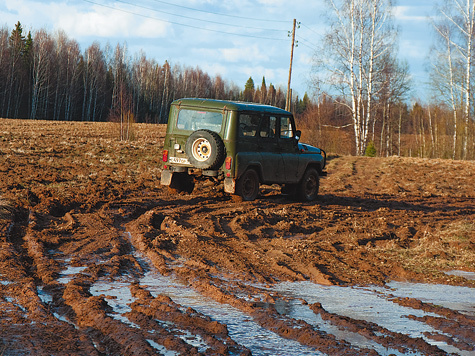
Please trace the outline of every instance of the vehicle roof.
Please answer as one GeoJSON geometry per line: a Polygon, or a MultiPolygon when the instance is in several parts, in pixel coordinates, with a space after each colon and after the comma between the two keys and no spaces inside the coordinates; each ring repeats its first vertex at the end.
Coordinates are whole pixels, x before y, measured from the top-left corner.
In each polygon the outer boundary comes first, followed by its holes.
{"type": "Polygon", "coordinates": [[[191,98],[184,98],[173,101],[172,105],[181,106],[204,108],[223,110],[224,109],[229,110],[242,111],[270,113],[288,115],[288,116],[293,115],[287,111],[280,108],[268,105],[246,102],[237,101],[217,100],[213,99],[191,98]]]}

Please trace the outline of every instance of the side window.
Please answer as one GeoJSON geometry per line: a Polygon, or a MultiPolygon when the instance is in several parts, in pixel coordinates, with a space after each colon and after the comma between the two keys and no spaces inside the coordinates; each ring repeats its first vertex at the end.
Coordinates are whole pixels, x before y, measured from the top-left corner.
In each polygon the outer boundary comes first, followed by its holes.
{"type": "Polygon", "coordinates": [[[241,114],[239,117],[239,129],[238,129],[240,138],[241,137],[252,137],[256,136],[259,126],[260,117],[256,115],[245,114],[241,114]]]}
{"type": "Polygon", "coordinates": [[[291,138],[294,136],[293,133],[293,131],[291,123],[291,119],[288,117],[281,117],[280,120],[280,138],[285,138],[283,139],[291,138]]]}
{"type": "Polygon", "coordinates": [[[272,138],[276,137],[277,120],[276,117],[269,117],[267,116],[262,119],[262,122],[259,135],[264,138],[272,138]]]}

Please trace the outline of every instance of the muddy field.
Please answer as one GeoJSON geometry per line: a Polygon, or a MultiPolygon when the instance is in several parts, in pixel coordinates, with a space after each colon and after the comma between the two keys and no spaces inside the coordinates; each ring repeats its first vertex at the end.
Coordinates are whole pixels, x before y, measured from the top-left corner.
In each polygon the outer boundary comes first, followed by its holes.
{"type": "Polygon", "coordinates": [[[119,126],[109,123],[65,123],[0,119],[0,355],[288,355],[292,354],[363,355],[391,354],[444,355],[450,351],[464,355],[475,354],[475,301],[467,312],[414,298],[390,294],[389,282],[405,282],[467,287],[475,291],[475,281],[462,272],[449,275],[449,271],[475,272],[475,162],[405,158],[368,158],[330,155],[327,178],[321,180],[320,198],[311,204],[292,201],[281,195],[278,186],[263,186],[258,200],[248,203],[224,194],[216,184],[199,184],[192,195],[173,195],[159,185],[161,152],[165,127],[156,125],[134,125],[131,142],[119,142],[119,126]],[[340,290],[349,291],[356,286],[386,290],[385,301],[407,311],[401,323],[416,322],[433,330],[418,337],[342,312],[333,312],[318,296],[294,297],[282,290],[282,286],[321,286],[337,296],[340,290]],[[189,292],[212,307],[193,307],[183,296],[189,292]],[[243,342],[249,324],[262,339],[243,342]],[[225,307],[231,317],[241,316],[237,323],[218,317],[225,307]],[[360,337],[355,342],[340,336],[340,332],[360,337]],[[308,318],[295,318],[291,311],[301,310],[308,318]],[[277,340],[273,347],[259,346],[277,340]],[[175,294],[166,291],[173,285],[175,294]]]}

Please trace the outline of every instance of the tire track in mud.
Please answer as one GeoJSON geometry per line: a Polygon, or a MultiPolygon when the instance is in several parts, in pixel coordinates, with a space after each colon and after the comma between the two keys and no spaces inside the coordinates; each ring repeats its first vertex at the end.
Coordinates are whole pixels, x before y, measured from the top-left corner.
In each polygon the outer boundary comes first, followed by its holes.
{"type": "MultiPolygon", "coordinates": [[[[23,239],[26,252],[32,261],[31,270],[35,276],[18,294],[23,298],[17,298],[18,308],[22,309],[25,304],[28,309],[39,308],[50,319],[62,324],[84,331],[82,337],[88,346],[78,345],[81,354],[89,348],[88,354],[127,354],[144,355],[157,353],[157,347],[163,350],[173,350],[181,354],[221,354],[244,355],[250,354],[246,348],[239,345],[229,338],[226,326],[190,309],[177,305],[165,296],[151,297],[150,293],[136,285],[137,279],[145,271],[131,254],[132,248],[127,240],[121,237],[123,231],[114,227],[114,218],[99,212],[94,214],[94,220],[86,216],[91,214],[69,213],[62,217],[44,216],[31,213],[23,239]],[[107,303],[107,296],[102,295],[96,296],[91,294],[91,289],[97,281],[108,277],[110,283],[128,273],[134,277],[128,284],[136,300],[131,305],[132,310],[125,315],[131,321],[125,323],[114,318],[114,312],[107,303]],[[201,336],[206,341],[201,351],[177,336],[184,333],[201,336]],[[81,230],[85,227],[96,233],[103,231],[105,227],[110,230],[105,243],[91,242],[92,236],[81,230]],[[61,270],[69,264],[77,265],[72,268],[68,267],[64,274],[61,270]],[[160,325],[167,322],[174,324],[172,328],[160,325]],[[109,223],[103,227],[98,216],[109,223]],[[61,242],[50,235],[62,235],[61,242]],[[75,227],[71,235],[64,230],[75,227]],[[34,285],[45,285],[40,288],[34,285]],[[94,251],[99,253],[91,255],[94,251]]],[[[18,352],[35,353],[39,350],[51,350],[55,354],[60,351],[54,347],[53,338],[47,337],[49,345],[32,346],[25,340],[12,344],[15,338],[26,334],[20,331],[16,336],[13,330],[8,339],[8,347],[17,348],[18,352]]],[[[27,318],[37,323],[39,316],[28,313],[20,322],[25,325],[27,318]]],[[[3,246],[2,252],[16,255],[15,249],[3,246]]],[[[27,274],[25,270],[18,279],[20,283],[27,274]]],[[[16,256],[9,256],[13,261],[18,262],[16,256]]],[[[13,283],[6,283],[13,292],[13,283]]],[[[2,269],[2,274],[8,275],[7,271],[2,269]]]]}
{"type": "MultiPolygon", "coordinates": [[[[284,297],[277,295],[270,296],[268,292],[257,288],[252,288],[246,283],[231,283],[228,268],[219,268],[219,264],[202,258],[198,264],[194,255],[191,261],[185,260],[182,267],[174,268],[175,273],[201,293],[210,297],[220,302],[232,305],[247,313],[263,326],[278,333],[284,337],[296,340],[328,354],[358,354],[358,352],[365,354],[377,353],[373,350],[366,349],[359,351],[343,341],[329,342],[334,337],[323,332],[316,331],[314,327],[304,322],[285,318],[277,312],[273,306],[275,302],[284,297]],[[243,291],[247,291],[248,295],[263,296],[261,302],[249,301],[242,297],[243,291]],[[266,308],[258,307],[259,304],[264,304],[266,308]],[[308,340],[304,337],[307,332],[308,340]],[[215,276],[226,276],[220,278],[215,276]]],[[[180,218],[187,222],[183,225],[169,216],[173,216],[173,209],[156,209],[149,211],[130,225],[134,231],[134,235],[139,236],[134,243],[144,251],[153,254],[161,251],[162,243],[146,237],[164,238],[177,237],[186,240],[185,245],[189,245],[201,238],[208,243],[212,236],[200,235],[197,229],[185,218],[194,214],[188,214],[186,206],[179,209],[185,213],[180,214],[180,218]],[[140,228],[145,229],[141,235],[140,228]],[[162,210],[168,213],[162,215],[162,210]]],[[[325,316],[339,327],[355,333],[360,332],[367,338],[380,344],[385,348],[391,347],[404,353],[409,352],[432,355],[442,355],[447,353],[421,339],[415,339],[389,330],[367,322],[338,316],[329,317],[322,309],[319,313],[325,316]]],[[[174,265],[174,256],[166,252],[164,256],[157,259],[155,263],[158,268],[169,271],[166,266],[174,265]]],[[[254,276],[254,282],[259,282],[263,279],[255,276],[251,270],[252,277],[246,276],[243,281],[250,281],[254,276]]],[[[200,213],[216,210],[210,209],[196,208],[200,213]]],[[[220,245],[216,244],[218,250],[215,254],[225,252],[220,245]]],[[[199,221],[209,220],[206,212],[199,221]]],[[[219,229],[221,225],[212,224],[219,229]]],[[[219,219],[214,217],[211,221],[215,221],[219,219]]],[[[205,253],[210,256],[210,250],[205,253]]],[[[317,310],[314,304],[312,309],[317,310]]],[[[219,236],[219,232],[214,236],[219,236]]]]}
{"type": "Polygon", "coordinates": [[[408,280],[475,287],[475,282],[442,273],[449,266],[473,272],[474,215],[473,163],[391,157],[387,158],[335,157],[328,161],[329,176],[322,182],[322,194],[317,202],[305,205],[282,198],[279,188],[263,186],[260,199],[253,202],[238,202],[223,194],[220,187],[198,185],[193,195],[171,195],[157,186],[160,170],[158,161],[165,128],[154,125],[136,125],[138,141],[122,142],[115,139],[115,126],[105,124],[53,123],[3,120],[4,130],[12,132],[0,148],[1,194],[11,201],[16,210],[0,219],[0,355],[17,355],[232,354],[276,354],[275,348],[299,350],[296,354],[396,354],[403,352],[422,354],[444,353],[442,345],[452,343],[462,355],[473,353],[472,317],[449,308],[441,309],[419,300],[407,302],[407,321],[432,331],[420,338],[413,335],[408,339],[380,322],[373,324],[342,312],[331,312],[330,306],[315,307],[319,301],[306,296],[290,296],[275,288],[278,282],[320,283],[327,286],[348,285],[384,285],[391,280],[408,280]],[[179,294],[191,294],[207,306],[200,306],[179,294]],[[216,314],[219,309],[239,316],[238,320],[216,314]],[[150,281],[161,278],[164,284],[156,286],[150,281]],[[305,319],[287,308],[305,312],[305,319]],[[266,336],[248,340],[246,334],[266,336]]]}
{"type": "MultiPolygon", "coordinates": [[[[239,282],[233,283],[234,278],[229,279],[230,275],[226,274],[224,278],[218,269],[212,269],[206,262],[185,260],[182,266],[177,266],[173,261],[175,257],[166,252],[167,258],[161,257],[154,259],[156,252],[147,254],[154,265],[160,270],[168,271],[172,269],[175,275],[202,294],[221,303],[228,304],[240,310],[246,314],[262,327],[269,330],[286,339],[294,340],[301,344],[327,354],[358,355],[367,355],[378,354],[372,350],[355,347],[344,341],[339,341],[332,335],[317,330],[305,322],[280,315],[274,307],[275,299],[266,292],[258,288],[239,282]],[[168,270],[163,264],[173,266],[168,270]],[[212,277],[217,274],[220,277],[212,277]],[[256,300],[248,300],[252,298],[256,300]]],[[[169,236],[179,236],[183,239],[197,240],[198,236],[188,229],[160,214],[158,216],[156,211],[151,210],[135,221],[128,225],[128,230],[133,231],[131,234],[134,245],[138,246],[143,253],[152,250],[147,242],[147,237],[140,232],[140,228],[147,228],[147,221],[153,226],[158,227],[157,221],[160,222],[160,229],[164,229],[169,236]]],[[[198,208],[201,212],[211,210],[198,208]]],[[[278,345],[273,352],[279,352],[278,345]]]]}
{"type": "MultiPolygon", "coordinates": [[[[69,322],[62,320],[43,299],[44,292],[41,279],[36,271],[46,271],[41,267],[51,262],[45,253],[44,246],[36,240],[32,227],[36,225],[31,213],[27,219],[28,212],[17,211],[8,231],[2,235],[0,253],[0,274],[2,287],[0,293],[0,326],[2,333],[0,348],[2,355],[46,354],[58,352],[58,354],[74,354],[78,349],[91,355],[97,354],[92,344],[69,322]],[[35,266],[38,262],[40,267],[35,266]]],[[[48,282],[52,281],[51,275],[48,270],[44,278],[48,282]]]]}
{"type": "Polygon", "coordinates": [[[431,326],[440,332],[426,333],[427,337],[437,341],[442,341],[454,346],[461,350],[469,351],[471,352],[475,351],[475,316],[469,316],[454,310],[431,303],[426,303],[414,298],[405,297],[405,298],[396,297],[391,300],[397,304],[410,308],[421,310],[439,315],[439,316],[426,315],[422,317],[418,317],[413,315],[408,315],[408,318],[422,322],[431,326]],[[455,339],[446,335],[458,335],[455,339]]]}
{"type": "MultiPolygon", "coordinates": [[[[180,354],[249,354],[250,350],[231,339],[227,326],[205,315],[176,302],[162,294],[154,296],[139,281],[149,267],[143,259],[139,260],[133,253],[134,248],[142,252],[164,276],[172,274],[204,296],[238,309],[259,325],[282,338],[292,340],[325,354],[367,355],[379,353],[375,350],[357,347],[304,321],[288,317],[278,312],[275,305],[286,298],[261,283],[274,283],[280,279],[297,281],[310,278],[289,269],[278,269],[285,264],[274,261],[280,258],[286,261],[285,253],[263,251],[258,240],[270,232],[252,228],[264,220],[281,239],[293,244],[302,242],[305,227],[297,229],[280,223],[281,211],[301,208],[277,205],[266,206],[265,211],[257,204],[248,207],[249,215],[239,220],[227,211],[219,209],[219,202],[212,207],[202,208],[194,200],[189,207],[163,200],[155,208],[142,204],[109,205],[98,210],[83,213],[74,209],[63,215],[31,212],[21,231],[22,235],[7,238],[15,241],[17,245],[4,241],[2,247],[2,272],[10,264],[16,271],[17,281],[6,284],[1,296],[17,319],[12,325],[11,339],[27,352],[70,350],[71,354],[87,351],[91,354],[155,354],[161,350],[172,350],[180,354]],[[133,298],[129,311],[121,315],[128,320],[120,319],[109,303],[113,297],[106,294],[94,295],[90,291],[97,282],[112,283],[125,280],[133,298]],[[222,264],[221,260],[237,259],[243,253],[242,248],[256,250],[269,261],[274,273],[258,264],[252,269],[251,256],[243,266],[241,261],[222,264]],[[47,342],[31,345],[21,335],[26,332],[35,335],[33,323],[40,322],[47,327],[39,333],[47,342]],[[231,239],[221,231],[223,225],[232,227],[233,231],[242,230],[242,237],[234,238],[234,243],[223,244],[223,238],[231,239]],[[178,335],[185,333],[199,336],[202,342],[197,348],[178,335]],[[62,340],[75,340],[67,344],[54,334],[59,329],[62,340]],[[198,214],[201,218],[198,226],[191,217],[198,214]],[[207,219],[220,224],[203,224],[207,219]],[[220,256],[219,260],[212,261],[212,255],[220,256]],[[177,216],[176,209],[184,212],[177,216]]],[[[368,339],[401,352],[416,352],[432,356],[446,353],[424,341],[411,338],[363,321],[331,314],[316,304],[311,304],[310,308],[340,328],[361,334],[368,339]]],[[[471,319],[462,317],[452,310],[456,322],[463,325],[454,334],[473,326],[471,319]]],[[[468,351],[470,339],[466,337],[451,344],[468,351]]],[[[432,317],[413,317],[419,321],[436,326],[437,320],[432,317]]],[[[451,330],[441,328],[444,334],[428,336],[439,340],[451,330]]],[[[3,308],[4,320],[8,320],[8,308],[3,308]]]]}

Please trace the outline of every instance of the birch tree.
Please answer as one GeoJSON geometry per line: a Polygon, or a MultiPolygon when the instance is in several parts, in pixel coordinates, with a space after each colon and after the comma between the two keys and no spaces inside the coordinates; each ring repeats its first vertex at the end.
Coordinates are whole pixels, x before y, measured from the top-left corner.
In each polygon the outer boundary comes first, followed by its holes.
{"type": "Polygon", "coordinates": [[[6,108],[7,90],[8,78],[10,66],[10,61],[9,38],[9,31],[5,26],[0,29],[0,77],[5,79],[0,81],[0,116],[6,117],[6,108]]]}
{"type": "Polygon", "coordinates": [[[105,108],[104,98],[106,95],[106,87],[107,65],[104,54],[97,42],[95,42],[85,50],[83,58],[82,83],[83,88],[82,107],[82,121],[97,121],[102,119],[102,113],[105,108]]]}
{"type": "MultiPolygon", "coordinates": [[[[384,70],[378,74],[382,75],[377,81],[379,88],[377,98],[379,108],[382,113],[380,116],[382,119],[380,137],[380,154],[383,155],[384,150],[387,156],[392,155],[392,140],[391,136],[395,125],[398,127],[398,146],[400,146],[401,138],[401,124],[403,103],[410,93],[412,84],[412,79],[409,72],[409,67],[406,61],[398,61],[395,57],[386,56],[384,70]],[[399,115],[392,115],[395,110],[399,111],[399,115]]],[[[374,141],[375,130],[374,127],[378,118],[373,118],[373,136],[372,140],[374,141]]],[[[397,152],[400,154],[400,147],[397,152]]]]}
{"type": "Polygon", "coordinates": [[[62,119],[68,121],[72,120],[75,107],[79,91],[78,88],[80,77],[79,62],[80,64],[80,53],[79,44],[73,40],[69,40],[64,32],[58,31],[56,38],[56,78],[55,101],[53,119],[58,120],[62,119]]]}
{"type": "Polygon", "coordinates": [[[52,63],[52,53],[54,53],[54,42],[48,33],[44,29],[36,32],[34,39],[33,54],[32,91],[31,100],[30,118],[36,118],[40,116],[47,118],[48,111],[50,83],[50,66],[52,63]]]}
{"type": "Polygon", "coordinates": [[[459,115],[464,127],[461,148],[461,158],[466,160],[467,156],[469,137],[469,128],[473,115],[473,99],[472,88],[474,84],[473,71],[473,57],[475,53],[474,43],[475,29],[475,0],[445,0],[442,5],[438,7],[438,16],[433,24],[438,40],[432,51],[432,69],[431,74],[433,86],[437,94],[443,97],[452,110],[453,120],[453,159],[457,158],[458,132],[459,115]]]}
{"type": "Polygon", "coordinates": [[[396,30],[393,25],[392,16],[392,0],[326,0],[329,10],[328,18],[330,29],[326,34],[323,43],[323,47],[315,55],[316,75],[319,86],[324,85],[331,86],[330,90],[339,92],[339,104],[345,106],[351,114],[355,140],[356,155],[364,155],[373,116],[375,96],[381,88],[377,81],[380,72],[384,71],[386,65],[385,58],[392,53],[395,47],[396,30]]]}

